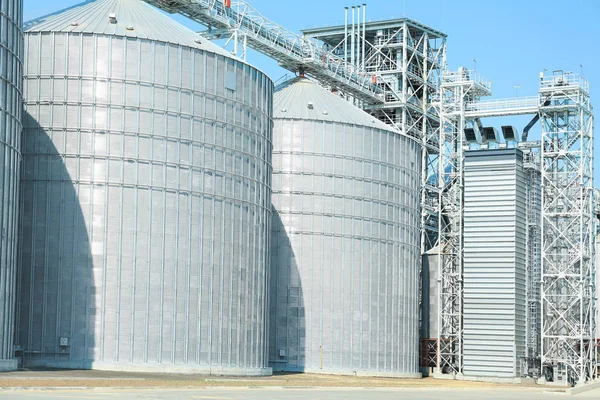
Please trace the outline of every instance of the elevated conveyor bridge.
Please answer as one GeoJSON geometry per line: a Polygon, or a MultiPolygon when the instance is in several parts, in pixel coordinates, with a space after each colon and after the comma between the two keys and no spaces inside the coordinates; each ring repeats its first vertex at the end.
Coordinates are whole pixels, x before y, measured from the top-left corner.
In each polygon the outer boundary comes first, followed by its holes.
{"type": "Polygon", "coordinates": [[[472,118],[497,117],[533,114],[537,114],[539,107],[539,99],[536,95],[529,97],[523,97],[500,99],[491,99],[481,100],[474,102],[467,103],[465,107],[465,118],[472,118]]]}
{"type": "Polygon", "coordinates": [[[373,76],[354,66],[342,58],[325,50],[314,40],[303,37],[280,26],[264,17],[245,1],[201,0],[144,0],[147,2],[169,13],[179,13],[210,28],[206,35],[212,39],[229,38],[233,34],[244,38],[250,47],[274,59],[283,67],[294,72],[301,71],[324,85],[341,91],[369,104],[384,104],[384,90],[374,82],[373,76]]]}

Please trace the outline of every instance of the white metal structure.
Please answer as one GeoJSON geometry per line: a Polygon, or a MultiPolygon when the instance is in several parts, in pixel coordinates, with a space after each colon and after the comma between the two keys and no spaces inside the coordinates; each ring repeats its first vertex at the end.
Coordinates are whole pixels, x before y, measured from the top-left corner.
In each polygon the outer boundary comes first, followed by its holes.
{"type": "Polygon", "coordinates": [[[524,97],[501,99],[487,99],[467,104],[465,116],[469,118],[497,117],[504,116],[509,116],[529,114],[535,114],[538,110],[538,96],[533,96],[531,97],[524,97]]]}
{"type": "Polygon", "coordinates": [[[223,0],[144,0],[170,13],[179,13],[210,28],[206,36],[212,39],[233,39],[235,55],[240,51],[244,54],[247,45],[264,54],[278,61],[281,66],[291,71],[304,70],[306,74],[328,87],[335,88],[356,98],[375,104],[384,103],[384,90],[373,82],[372,76],[364,73],[360,68],[325,50],[317,42],[309,40],[278,25],[264,17],[249,4],[241,0],[233,2],[228,7],[223,0]]]}
{"type": "Polygon", "coordinates": [[[210,27],[204,36],[216,39],[229,39],[236,53],[244,57],[247,45],[277,60],[281,66],[295,72],[301,71],[355,103],[406,134],[421,138],[423,144],[422,203],[422,251],[426,251],[439,237],[440,287],[440,308],[438,342],[438,371],[444,373],[460,373],[462,369],[462,155],[464,127],[471,127],[477,132],[479,118],[533,114],[542,117],[544,133],[543,171],[545,230],[557,224],[565,230],[541,231],[544,238],[545,282],[542,287],[546,306],[541,316],[545,339],[543,361],[563,365],[571,380],[581,381],[590,377],[589,334],[593,328],[593,284],[585,288],[593,275],[591,241],[591,206],[586,205],[591,197],[591,110],[586,82],[569,74],[565,81],[543,78],[539,96],[482,101],[481,97],[492,95],[489,83],[477,78],[473,71],[444,72],[446,61],[446,35],[408,19],[366,23],[364,8],[357,7],[353,7],[351,26],[345,25],[304,31],[302,37],[266,19],[243,0],[226,6],[222,0],[144,0],[170,12],[177,12],[210,27]],[[566,260],[565,268],[555,265],[561,256],[566,260]],[[439,100],[439,110],[433,108],[433,100],[439,100]],[[575,227],[579,227],[579,237],[575,237],[575,227]],[[557,246],[569,247],[558,251],[557,246]],[[575,301],[579,293],[582,301],[575,301]]]}
{"type": "Polygon", "coordinates": [[[593,259],[592,182],[593,149],[592,116],[588,84],[581,76],[559,72],[549,77],[542,75],[538,98],[526,97],[512,99],[482,100],[478,97],[491,94],[487,85],[482,85],[487,91],[477,90],[470,73],[464,70],[457,73],[445,72],[442,87],[444,92],[440,106],[442,130],[439,170],[440,196],[440,302],[438,353],[438,371],[442,373],[462,373],[463,288],[462,277],[463,259],[462,200],[462,132],[466,126],[478,131],[477,118],[531,114],[536,115],[524,133],[540,118],[542,127],[541,176],[537,169],[536,152],[530,152],[525,161],[529,183],[534,186],[541,178],[542,194],[532,188],[528,190],[529,203],[542,201],[542,215],[538,218],[533,204],[528,205],[528,254],[527,367],[526,374],[537,376],[542,373],[550,380],[576,383],[592,379],[593,348],[592,341],[595,322],[595,295],[593,259]]]}
{"type": "MultiPolygon", "coordinates": [[[[378,104],[366,102],[358,104],[382,121],[410,136],[421,139],[423,145],[422,156],[422,178],[421,187],[422,221],[421,248],[422,254],[433,247],[437,239],[437,223],[439,206],[437,202],[439,196],[435,181],[438,169],[439,133],[440,122],[437,111],[433,106],[432,100],[440,98],[440,83],[446,60],[446,34],[407,18],[369,22],[365,22],[366,7],[363,7],[363,24],[354,24],[302,30],[304,36],[322,41],[325,49],[363,68],[369,76],[375,76],[379,85],[385,89],[385,102],[378,104]]],[[[358,7],[351,7],[353,16],[358,7]]]]}
{"type": "Polygon", "coordinates": [[[463,204],[463,131],[466,126],[466,105],[478,101],[481,97],[491,95],[491,84],[479,77],[475,72],[462,68],[457,71],[445,71],[441,86],[440,117],[441,127],[438,140],[439,146],[438,181],[440,210],[438,220],[439,244],[438,261],[440,274],[438,278],[440,297],[438,331],[438,372],[453,374],[462,372],[462,283],[463,251],[462,228],[463,204]]]}
{"type": "Polygon", "coordinates": [[[542,365],[554,381],[564,381],[579,383],[593,378],[593,340],[595,310],[594,297],[594,275],[593,192],[593,121],[588,82],[579,75],[555,71],[553,75],[541,75],[540,88],[540,117],[542,129],[542,232],[542,365]]]}

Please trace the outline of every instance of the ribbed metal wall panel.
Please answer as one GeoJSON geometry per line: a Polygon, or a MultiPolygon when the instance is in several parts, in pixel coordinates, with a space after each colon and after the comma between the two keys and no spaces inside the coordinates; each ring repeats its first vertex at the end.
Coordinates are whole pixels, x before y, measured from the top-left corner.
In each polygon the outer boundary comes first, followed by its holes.
{"type": "Polygon", "coordinates": [[[470,376],[480,376],[508,378],[521,376],[521,364],[525,357],[526,271],[526,184],[521,151],[514,149],[500,150],[486,150],[466,152],[464,166],[464,374],[470,376]]]}
{"type": "Polygon", "coordinates": [[[61,367],[242,374],[270,374],[267,364],[267,280],[271,213],[272,83],[266,75],[240,61],[199,49],[158,41],[100,34],[49,32],[26,32],[26,108],[21,249],[19,340],[25,351],[25,364],[61,367]],[[61,337],[69,342],[61,347],[61,337]]]}
{"type": "MultiPolygon", "coordinates": [[[[270,307],[270,362],[275,370],[392,376],[419,377],[418,358],[419,323],[418,280],[420,259],[419,240],[419,220],[420,145],[414,140],[391,130],[317,119],[333,118],[347,103],[336,106],[334,94],[326,112],[309,89],[310,110],[314,112],[314,120],[296,119],[291,107],[285,110],[286,118],[275,118],[273,165],[273,223],[270,307]]],[[[307,96],[295,99],[305,108],[307,96]]],[[[281,109],[276,93],[274,109],[281,109]]]]}
{"type": "Polygon", "coordinates": [[[16,292],[18,217],[19,181],[21,157],[22,115],[22,84],[23,76],[22,61],[23,43],[22,20],[23,0],[1,0],[0,5],[0,167],[0,228],[1,232],[0,247],[0,370],[12,370],[18,366],[14,355],[14,329],[16,292]]]}
{"type": "Polygon", "coordinates": [[[437,246],[424,253],[422,257],[422,291],[421,314],[421,339],[433,339],[437,340],[438,330],[438,324],[440,296],[438,287],[439,267],[439,251],[437,246]]]}

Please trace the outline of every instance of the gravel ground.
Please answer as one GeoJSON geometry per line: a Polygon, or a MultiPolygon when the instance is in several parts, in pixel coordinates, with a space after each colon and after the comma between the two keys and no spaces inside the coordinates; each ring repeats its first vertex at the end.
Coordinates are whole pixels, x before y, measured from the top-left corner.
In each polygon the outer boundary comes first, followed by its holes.
{"type": "Polygon", "coordinates": [[[488,388],[514,386],[505,384],[447,380],[439,380],[431,378],[413,379],[355,377],[301,373],[287,374],[277,373],[269,377],[239,377],[235,378],[195,375],[120,372],[89,370],[56,370],[48,369],[36,370],[21,370],[12,372],[0,373],[0,388],[9,388],[22,387],[26,388],[47,387],[127,387],[135,388],[150,387],[243,387],[270,386],[301,387],[372,387],[425,388],[488,388]]]}

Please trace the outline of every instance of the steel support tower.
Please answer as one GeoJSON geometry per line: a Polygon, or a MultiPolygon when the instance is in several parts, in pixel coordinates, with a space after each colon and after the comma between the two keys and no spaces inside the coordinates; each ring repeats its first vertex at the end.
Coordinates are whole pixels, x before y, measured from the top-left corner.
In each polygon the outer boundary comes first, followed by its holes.
{"type": "Polygon", "coordinates": [[[438,182],[440,212],[438,216],[439,245],[438,250],[438,260],[441,274],[438,278],[440,298],[438,328],[438,353],[437,372],[444,374],[457,374],[462,372],[463,358],[462,344],[463,310],[462,304],[463,288],[462,276],[463,272],[463,148],[465,144],[463,137],[464,129],[470,122],[465,115],[467,104],[479,101],[481,97],[491,95],[491,85],[471,71],[462,68],[457,71],[447,71],[443,74],[439,112],[441,124],[438,141],[439,145],[438,182]]]}
{"type": "Polygon", "coordinates": [[[595,308],[593,206],[593,120],[588,83],[579,75],[555,71],[553,75],[541,75],[539,92],[540,100],[540,119],[542,130],[542,183],[543,187],[542,204],[542,339],[542,365],[545,375],[558,382],[582,383],[594,377],[593,346],[595,308]]]}
{"type": "Polygon", "coordinates": [[[440,123],[438,113],[433,104],[433,99],[439,99],[441,78],[446,62],[446,34],[407,18],[370,22],[366,22],[366,7],[362,6],[362,22],[359,17],[357,23],[354,14],[361,7],[351,7],[352,18],[348,18],[348,8],[346,8],[346,20],[350,24],[337,26],[302,30],[304,37],[321,41],[325,50],[355,65],[373,78],[386,94],[384,103],[354,102],[359,106],[386,123],[393,126],[399,131],[420,139],[423,143],[422,164],[422,236],[421,245],[423,253],[433,247],[437,240],[438,200],[439,195],[435,180],[438,168],[439,132],[440,123]]]}

